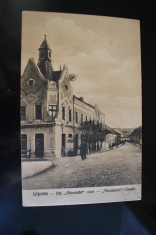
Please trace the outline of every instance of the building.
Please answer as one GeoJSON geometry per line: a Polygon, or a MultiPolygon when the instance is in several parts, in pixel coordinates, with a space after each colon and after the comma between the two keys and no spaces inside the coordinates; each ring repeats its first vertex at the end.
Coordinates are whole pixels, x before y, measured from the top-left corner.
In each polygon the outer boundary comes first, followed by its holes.
{"type": "Polygon", "coordinates": [[[97,151],[102,148],[104,140],[105,116],[101,111],[97,105],[93,106],[84,101],[83,97],[76,97],[73,92],[72,81],[73,76],[68,72],[68,68],[65,64],[61,70],[54,71],[52,64],[52,51],[45,37],[39,48],[39,55],[38,64],[36,65],[33,58],[29,59],[26,67],[21,78],[21,149],[23,157],[40,158],[46,158],[76,155],[80,153],[80,146],[84,144],[87,152],[97,151]]]}
{"type": "Polygon", "coordinates": [[[141,146],[142,146],[142,127],[141,126],[139,127],[134,129],[130,136],[130,142],[135,143],[133,144],[137,144],[141,146]]]}
{"type": "Polygon", "coordinates": [[[106,148],[109,148],[113,146],[113,145],[117,145],[121,143],[122,139],[122,134],[119,130],[118,132],[117,129],[110,128],[109,126],[105,125],[105,144],[106,148]]]}
{"type": "Polygon", "coordinates": [[[122,131],[116,128],[113,129],[120,137],[121,142],[123,139],[124,134],[123,133],[122,131]]]}

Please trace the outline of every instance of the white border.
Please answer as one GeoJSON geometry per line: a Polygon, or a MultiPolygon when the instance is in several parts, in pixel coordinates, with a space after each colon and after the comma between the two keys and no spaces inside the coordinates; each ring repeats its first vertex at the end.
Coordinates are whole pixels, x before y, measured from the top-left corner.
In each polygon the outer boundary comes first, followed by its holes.
{"type": "Polygon", "coordinates": [[[73,188],[61,189],[57,189],[29,190],[22,190],[23,205],[24,207],[33,206],[49,206],[66,205],[87,204],[104,203],[111,202],[132,201],[137,200],[141,200],[141,184],[137,184],[133,185],[125,185],[113,186],[103,187],[81,188],[73,188]]]}

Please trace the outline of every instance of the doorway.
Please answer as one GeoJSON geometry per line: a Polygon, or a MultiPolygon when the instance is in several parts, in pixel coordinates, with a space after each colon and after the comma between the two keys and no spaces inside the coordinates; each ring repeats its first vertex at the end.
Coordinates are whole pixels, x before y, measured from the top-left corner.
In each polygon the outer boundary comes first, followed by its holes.
{"type": "Polygon", "coordinates": [[[44,135],[41,133],[37,133],[39,134],[35,134],[35,157],[39,158],[37,157],[43,157],[44,155],[44,135]]]}

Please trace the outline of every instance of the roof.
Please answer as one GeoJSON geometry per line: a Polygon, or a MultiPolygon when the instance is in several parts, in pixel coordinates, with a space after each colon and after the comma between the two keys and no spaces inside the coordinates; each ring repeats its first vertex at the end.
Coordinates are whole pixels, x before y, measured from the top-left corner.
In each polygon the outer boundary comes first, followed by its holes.
{"type": "Polygon", "coordinates": [[[123,133],[123,136],[124,138],[128,138],[131,134],[134,129],[132,128],[116,128],[123,133]]]}
{"type": "Polygon", "coordinates": [[[43,49],[47,48],[51,50],[52,51],[50,46],[47,41],[46,38],[45,38],[41,44],[39,49],[43,49]]]}
{"type": "Polygon", "coordinates": [[[95,109],[95,107],[88,103],[83,100],[82,97],[78,98],[77,96],[73,95],[74,98],[85,104],[94,109],[95,109]]]}
{"type": "Polygon", "coordinates": [[[52,80],[57,81],[60,79],[61,74],[62,70],[58,70],[60,71],[53,71],[52,76],[52,80]]]}
{"type": "Polygon", "coordinates": [[[119,135],[119,133],[118,133],[113,129],[106,125],[105,124],[105,128],[106,134],[112,134],[119,135]]]}
{"type": "Polygon", "coordinates": [[[116,128],[113,128],[115,132],[116,132],[121,135],[123,135],[123,132],[120,130],[116,128]]]}
{"type": "Polygon", "coordinates": [[[136,135],[142,135],[142,126],[139,127],[134,129],[132,133],[131,132],[131,136],[136,135]]]}

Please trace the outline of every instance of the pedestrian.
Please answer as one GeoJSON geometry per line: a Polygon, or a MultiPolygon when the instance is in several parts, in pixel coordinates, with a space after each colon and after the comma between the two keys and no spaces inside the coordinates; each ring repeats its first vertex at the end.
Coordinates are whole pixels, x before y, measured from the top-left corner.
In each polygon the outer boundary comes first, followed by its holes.
{"type": "Polygon", "coordinates": [[[84,144],[81,144],[80,151],[81,159],[84,160],[86,159],[86,149],[84,144]]]}
{"type": "Polygon", "coordinates": [[[82,145],[81,143],[80,150],[81,159],[84,160],[84,150],[82,145]]]}

